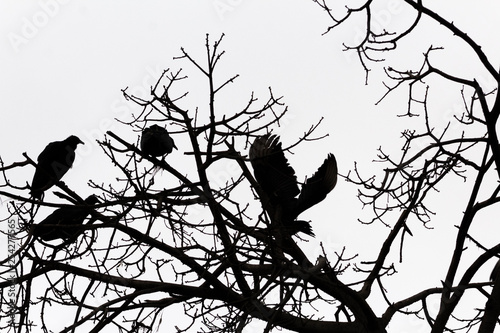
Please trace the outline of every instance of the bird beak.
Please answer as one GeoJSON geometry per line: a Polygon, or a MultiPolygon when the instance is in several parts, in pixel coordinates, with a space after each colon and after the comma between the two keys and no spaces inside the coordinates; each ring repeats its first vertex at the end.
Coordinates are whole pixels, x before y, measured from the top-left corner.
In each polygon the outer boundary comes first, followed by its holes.
{"type": "Polygon", "coordinates": [[[79,139],[79,143],[83,144],[84,145],[86,144],[79,139]]]}

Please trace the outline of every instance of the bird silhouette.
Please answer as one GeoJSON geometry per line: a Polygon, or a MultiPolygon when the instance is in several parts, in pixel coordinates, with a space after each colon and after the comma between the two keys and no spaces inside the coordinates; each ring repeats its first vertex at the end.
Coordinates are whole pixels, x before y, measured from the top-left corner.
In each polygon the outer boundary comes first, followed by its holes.
{"type": "Polygon", "coordinates": [[[35,227],[33,232],[34,236],[46,241],[50,241],[55,239],[72,240],[77,238],[81,233],[81,227],[85,219],[91,212],[92,208],[88,207],[99,203],[99,199],[95,195],[91,195],[84,200],[85,204],[81,204],[57,209],[37,225],[35,227]]]}
{"type": "Polygon", "coordinates": [[[169,154],[173,151],[173,148],[177,149],[173,140],[166,129],[159,126],[155,124],[143,130],[140,144],[141,148],[141,151],[148,155],[156,157],[163,156],[169,154]]]}
{"type": "Polygon", "coordinates": [[[31,187],[31,194],[33,198],[40,199],[45,191],[61,180],[64,175],[71,168],[75,158],[75,151],[78,144],[85,144],[77,137],[73,135],[62,141],[56,141],[48,144],[44,150],[40,154],[37,159],[37,164],[31,187]]]}
{"type": "Polygon", "coordinates": [[[257,182],[269,199],[270,206],[272,213],[271,219],[279,222],[288,229],[291,234],[303,232],[314,237],[312,229],[309,222],[296,219],[301,213],[325,199],[328,193],[335,187],[337,180],[337,163],[333,154],[329,154],[323,163],[312,177],[308,178],[299,190],[294,169],[290,166],[285,156],[278,135],[266,135],[256,138],[250,148],[249,155],[254,172],[255,178],[257,182]]]}

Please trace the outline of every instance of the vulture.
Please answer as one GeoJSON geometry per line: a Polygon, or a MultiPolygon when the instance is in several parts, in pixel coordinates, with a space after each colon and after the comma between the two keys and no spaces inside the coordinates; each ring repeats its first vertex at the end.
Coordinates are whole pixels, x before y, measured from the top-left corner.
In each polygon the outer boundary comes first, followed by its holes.
{"type": "Polygon", "coordinates": [[[167,130],[157,125],[153,125],[143,130],[140,144],[142,152],[146,154],[151,156],[158,157],[166,155],[172,152],[173,148],[177,149],[173,140],[170,136],[167,130]]]}
{"type": "Polygon", "coordinates": [[[80,204],[72,206],[59,208],[48,216],[36,226],[33,232],[34,236],[46,241],[50,241],[56,239],[62,239],[66,241],[76,239],[81,233],[81,229],[80,227],[83,223],[86,217],[90,214],[93,209],[88,206],[93,206],[99,202],[98,198],[94,195],[91,195],[84,200],[84,204],[80,204]]]}
{"type": "Polygon", "coordinates": [[[335,187],[337,180],[337,163],[333,154],[329,154],[323,163],[312,177],[308,178],[299,190],[294,169],[289,164],[285,156],[278,135],[265,135],[255,139],[250,148],[249,155],[254,172],[255,179],[268,198],[271,210],[271,220],[280,222],[292,235],[300,231],[314,237],[311,225],[306,221],[300,221],[296,220],[301,213],[325,199],[328,193],[335,187]]]}
{"type": "Polygon", "coordinates": [[[40,199],[45,191],[61,180],[65,173],[71,168],[75,158],[75,151],[78,144],[85,144],[77,137],[73,135],[62,141],[56,141],[48,144],[44,150],[40,154],[37,159],[37,164],[31,187],[31,194],[33,198],[40,199]]]}

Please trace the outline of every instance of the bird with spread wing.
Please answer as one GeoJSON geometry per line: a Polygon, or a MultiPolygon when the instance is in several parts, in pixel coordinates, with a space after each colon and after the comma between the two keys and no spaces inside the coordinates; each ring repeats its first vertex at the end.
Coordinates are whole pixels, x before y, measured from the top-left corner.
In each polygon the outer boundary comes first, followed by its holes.
{"type": "Polygon", "coordinates": [[[294,169],[289,164],[285,156],[278,135],[265,135],[255,139],[250,148],[249,155],[256,181],[269,200],[268,204],[264,203],[264,207],[270,212],[272,222],[281,224],[292,234],[303,232],[314,237],[312,229],[309,222],[296,219],[301,213],[325,199],[328,193],[335,187],[337,180],[337,163],[333,154],[329,154],[323,163],[312,177],[308,178],[299,190],[294,169]]]}

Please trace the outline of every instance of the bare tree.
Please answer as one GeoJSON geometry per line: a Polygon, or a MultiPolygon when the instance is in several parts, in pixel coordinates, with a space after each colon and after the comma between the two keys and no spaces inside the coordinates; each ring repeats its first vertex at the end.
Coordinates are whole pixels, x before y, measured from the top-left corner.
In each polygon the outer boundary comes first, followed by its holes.
{"type": "MultiPolygon", "coordinates": [[[[387,79],[384,83],[386,90],[379,103],[401,89],[408,89],[407,104],[399,115],[414,118],[413,129],[405,130],[402,134],[404,141],[401,155],[395,158],[381,148],[378,153],[379,161],[386,165],[382,178],[364,177],[356,167],[346,180],[361,185],[360,200],[372,208],[374,215],[372,222],[378,221],[392,228],[378,255],[367,270],[368,276],[359,292],[363,298],[367,298],[387,266],[393,266],[387,260],[389,252],[395,250],[398,238],[402,249],[406,235],[412,235],[407,222],[417,220],[427,226],[434,217],[432,205],[435,201],[435,195],[442,188],[449,188],[450,184],[472,179],[474,184],[468,188],[463,207],[453,205],[451,209],[464,211],[460,220],[452,222],[456,227],[454,248],[447,259],[447,274],[435,282],[436,288],[421,291],[403,300],[387,300],[388,307],[382,319],[390,319],[395,312],[404,310],[425,319],[432,332],[480,330],[478,332],[493,332],[500,313],[496,277],[492,275],[492,283],[479,276],[478,271],[486,262],[497,259],[500,247],[498,236],[494,244],[488,239],[477,237],[472,228],[484,222],[477,215],[494,214],[494,209],[499,201],[500,154],[497,129],[500,105],[498,64],[492,64],[480,45],[464,30],[420,1],[405,0],[396,4],[405,8],[405,24],[395,24],[381,27],[376,15],[392,15],[386,6],[394,6],[394,2],[367,1],[355,7],[348,5],[341,9],[341,4],[323,0],[315,0],[332,22],[325,33],[332,33],[338,26],[348,24],[354,16],[362,17],[364,35],[358,43],[344,44],[346,51],[355,53],[366,73],[366,83],[372,68],[382,62],[387,79]],[[398,68],[385,60],[392,52],[404,51],[403,43],[419,38],[424,30],[426,36],[421,39],[429,41],[418,65],[398,68]],[[439,124],[439,106],[431,101],[448,89],[455,89],[462,104],[462,112],[453,114],[445,125],[439,124]],[[446,39],[437,40],[440,45],[432,45],[434,33],[462,46],[459,55],[455,49],[443,57],[451,62],[458,55],[464,57],[460,66],[448,66],[439,58],[440,52],[446,51],[446,39]],[[430,314],[427,299],[440,295],[439,309],[436,315],[430,314]],[[472,294],[479,294],[484,301],[470,305],[465,298],[472,294]],[[477,63],[476,72],[465,74],[459,69],[477,63]],[[467,304],[470,311],[465,315],[457,310],[458,304],[467,304]],[[405,308],[413,304],[413,311],[405,308]],[[479,247],[480,254],[473,252],[479,247]]],[[[410,49],[405,55],[415,57],[416,49],[410,49]]]]}
{"type": "MultiPolygon", "coordinates": [[[[196,60],[184,48],[177,59],[194,68],[194,77],[200,74],[207,89],[201,93],[189,88],[200,85],[181,70],[166,70],[151,91],[151,98],[146,99],[124,93],[125,98],[136,104],[140,112],[128,120],[120,120],[125,129],[121,135],[109,131],[99,145],[117,171],[109,184],[88,183],[97,199],[88,206],[76,190],[59,181],[55,193],[63,202],[42,201],[26,196],[29,186],[10,178],[16,169],[37,164],[26,153],[24,161],[2,166],[4,181],[2,195],[12,199],[8,206],[10,214],[4,221],[18,221],[19,227],[14,234],[21,246],[2,261],[5,273],[13,272],[14,278],[1,282],[3,329],[14,328],[8,321],[13,311],[17,332],[35,330],[68,332],[73,331],[97,332],[106,327],[122,332],[157,332],[163,322],[175,323],[178,331],[189,331],[193,325],[203,324],[202,331],[242,331],[254,318],[265,321],[265,332],[279,326],[294,331],[383,332],[382,322],[359,293],[339,280],[338,276],[345,268],[342,253],[332,261],[324,256],[310,258],[300,249],[302,231],[311,234],[306,221],[294,222],[297,214],[320,200],[335,186],[337,169],[334,157],[329,155],[323,166],[304,185],[295,211],[285,223],[275,217],[279,209],[285,217],[284,208],[271,207],[273,192],[255,180],[248,156],[249,145],[279,127],[287,113],[287,107],[269,90],[269,96],[261,103],[253,94],[232,114],[218,110],[217,103],[238,75],[223,79],[218,78],[216,69],[224,53],[219,49],[222,38],[212,43],[206,36],[206,63],[196,60]],[[125,140],[132,132],[140,133],[153,123],[169,129],[168,155],[144,153],[139,147],[139,135],[135,142],[125,140]],[[43,222],[43,233],[37,232],[41,207],[60,208],[43,222]],[[210,171],[232,169],[225,181],[211,179],[210,171]],[[170,313],[179,305],[191,322],[187,324],[170,313]],[[190,95],[205,96],[207,103],[190,108],[190,95]],[[50,320],[62,312],[71,320],[61,325],[50,320]],[[88,217],[78,238],[74,234],[86,213],[88,217]],[[69,212],[77,212],[70,216],[71,222],[57,222],[69,212]],[[326,187],[322,194],[308,197],[322,187],[326,187]],[[50,232],[50,227],[66,229],[70,231],[50,232]],[[317,312],[317,308],[327,308],[328,316],[317,312]],[[290,224],[306,226],[296,230],[290,224]],[[325,183],[316,183],[325,176],[325,183]],[[172,152],[174,144],[180,150],[172,152]]],[[[294,142],[284,148],[273,135],[272,147],[276,152],[254,150],[264,158],[263,164],[272,167],[273,153],[281,154],[281,166],[287,167],[285,154],[298,144],[322,138],[314,135],[320,120],[294,142]]],[[[261,170],[261,179],[266,179],[265,170],[261,170]]],[[[288,186],[297,187],[294,181],[288,181],[288,186]]],[[[286,176],[295,179],[292,170],[286,176]]]]}
{"type": "MultiPolygon", "coordinates": [[[[166,70],[152,89],[150,98],[129,95],[125,88],[123,96],[138,106],[139,113],[129,120],[122,119],[123,133],[108,132],[99,145],[117,171],[109,184],[88,183],[100,200],[91,210],[82,232],[76,241],[47,244],[32,235],[40,206],[59,208],[72,204],[85,205],[77,191],[59,181],[56,193],[65,203],[34,200],[26,196],[29,187],[9,176],[17,169],[37,164],[25,153],[25,160],[2,167],[4,178],[0,194],[12,199],[5,222],[17,221],[20,227],[10,234],[22,244],[2,261],[7,278],[2,283],[2,328],[23,332],[34,328],[61,332],[82,331],[97,332],[105,328],[122,332],[152,332],[160,330],[164,322],[174,323],[179,333],[202,325],[201,331],[242,332],[255,318],[264,321],[264,333],[279,327],[298,332],[384,332],[397,315],[416,316],[434,332],[472,330],[479,326],[482,332],[492,332],[498,319],[498,274],[493,274],[493,282],[476,278],[478,270],[498,255],[500,244],[487,244],[469,232],[479,213],[490,209],[498,202],[500,164],[496,126],[499,110],[497,92],[499,75],[475,42],[457,27],[418,2],[405,1],[414,11],[414,20],[400,32],[375,32],[370,24],[373,2],[335,12],[326,1],[315,1],[333,21],[330,31],[340,24],[346,24],[354,13],[366,14],[366,36],[359,44],[347,47],[357,53],[367,76],[378,54],[395,50],[398,42],[411,36],[423,17],[434,19],[471,48],[497,85],[487,90],[476,80],[453,75],[432,65],[432,56],[439,48],[430,46],[424,54],[421,66],[415,70],[384,68],[390,80],[384,98],[404,86],[409,87],[408,104],[402,115],[423,122],[423,130],[405,130],[402,155],[395,158],[380,148],[378,155],[381,162],[387,165],[380,180],[374,176],[365,177],[357,166],[345,176],[346,180],[361,187],[359,199],[373,210],[374,217],[369,223],[379,222],[391,228],[383,244],[371,244],[378,255],[356,266],[356,279],[348,279],[341,275],[356,262],[343,251],[332,258],[327,256],[309,257],[301,248],[303,236],[278,219],[268,191],[255,179],[248,153],[253,142],[276,129],[287,116],[287,108],[270,88],[266,101],[260,102],[253,94],[234,112],[229,114],[219,107],[225,93],[238,76],[220,79],[216,68],[225,53],[220,50],[221,39],[214,42],[206,41],[206,62],[200,61],[183,48],[177,60],[185,63],[184,70],[166,70]],[[448,272],[430,289],[419,290],[404,299],[392,300],[384,284],[397,269],[388,255],[401,250],[416,224],[428,226],[433,217],[432,204],[445,180],[460,181],[473,180],[466,206],[461,220],[456,222],[456,243],[448,262],[448,272]],[[434,128],[430,99],[432,87],[424,81],[432,75],[458,85],[466,111],[453,119],[453,123],[438,131],[434,128]],[[131,132],[140,133],[153,122],[167,128],[178,150],[160,159],[139,150],[139,135],[129,140],[131,132]],[[463,318],[456,308],[473,291],[483,299],[463,318]],[[375,289],[387,300],[382,312],[376,311],[370,299],[375,289]],[[63,309],[71,319],[61,326],[49,320],[63,309]],[[427,300],[436,296],[441,298],[439,313],[432,315],[427,300]],[[224,181],[210,179],[211,171],[232,169],[224,181]],[[463,261],[470,243],[482,252],[470,261],[463,261]],[[185,325],[171,313],[180,307],[191,321],[185,325]],[[198,77],[202,77],[206,90],[199,93],[198,77]],[[184,75],[186,68],[194,68],[195,74],[184,75]],[[199,95],[207,100],[199,105],[199,95]],[[9,324],[12,312],[16,321],[9,324]]],[[[321,119],[294,142],[280,148],[285,154],[296,146],[323,137],[316,134],[321,119]]]]}

